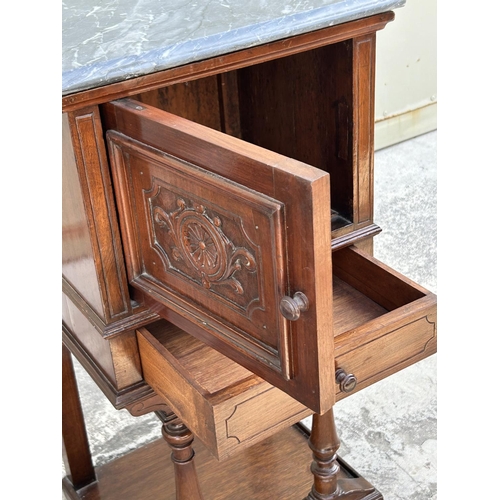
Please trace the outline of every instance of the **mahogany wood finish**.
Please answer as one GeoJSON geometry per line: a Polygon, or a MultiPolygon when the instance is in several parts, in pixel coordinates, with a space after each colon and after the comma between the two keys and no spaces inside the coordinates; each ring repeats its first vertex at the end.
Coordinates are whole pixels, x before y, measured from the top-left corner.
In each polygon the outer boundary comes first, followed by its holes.
{"type": "Polygon", "coordinates": [[[137,333],[145,380],[170,406],[178,417],[194,432],[215,457],[222,460],[262,440],[283,428],[291,425],[312,414],[310,410],[286,394],[199,340],[164,320],[140,329],[137,333]],[[260,418],[253,418],[258,413],[260,418]]]}
{"type": "Polygon", "coordinates": [[[313,461],[310,469],[314,476],[313,486],[305,500],[362,500],[377,494],[375,488],[362,477],[341,477],[339,464],[336,453],[340,446],[340,441],[337,433],[332,409],[323,415],[314,414],[312,428],[309,440],[309,446],[313,453],[313,461]]]}
{"type": "Polygon", "coordinates": [[[331,175],[332,248],[336,248],[378,233],[381,229],[373,224],[373,115],[375,52],[375,35],[372,34],[238,70],[242,139],[314,166],[327,172],[331,175]]]}
{"type": "MultiPolygon", "coordinates": [[[[249,448],[225,461],[219,462],[195,439],[194,444],[196,467],[199,485],[206,500],[250,499],[254,500],[299,499],[304,498],[311,489],[312,476],[310,471],[311,453],[307,445],[308,434],[294,427],[290,427],[249,448]]],[[[72,498],[90,500],[122,500],[126,499],[143,500],[176,500],[174,466],[166,450],[166,444],[162,438],[112,462],[96,468],[97,482],[75,494],[72,498]]],[[[340,466],[339,478],[360,477],[358,473],[342,461],[339,456],[337,460],[340,466]]],[[[362,500],[382,500],[380,493],[376,490],[362,500]]]]}
{"type": "MultiPolygon", "coordinates": [[[[372,34],[394,18],[392,12],[379,15],[205,61],[64,97],[63,102],[63,174],[64,182],[63,285],[65,306],[64,326],[79,347],[75,354],[81,363],[96,365],[99,385],[109,387],[107,394],[113,404],[119,406],[120,394],[141,382],[139,359],[136,346],[128,340],[137,327],[157,320],[150,304],[146,310],[137,291],[130,291],[125,281],[123,253],[114,205],[114,200],[99,108],[94,104],[133,94],[143,101],[238,137],[255,133],[248,124],[246,100],[250,91],[240,71],[260,73],[260,63],[271,64],[294,59],[294,68],[310,86],[317,79],[325,84],[328,80],[320,64],[327,62],[327,53],[335,56],[330,68],[341,75],[336,84],[324,87],[333,95],[335,104],[331,132],[336,139],[314,151],[333,150],[327,157],[335,161],[335,169],[325,164],[314,165],[334,174],[335,186],[353,186],[344,191],[334,188],[336,202],[345,207],[353,200],[352,223],[334,230],[331,248],[339,248],[355,242],[371,251],[371,238],[380,230],[371,220],[358,227],[355,188],[359,179],[369,179],[361,184],[358,191],[371,186],[372,174],[358,171],[359,152],[372,149],[371,142],[358,139],[370,136],[373,123],[354,115],[357,106],[372,107],[374,39],[372,34]],[[362,44],[367,55],[360,59],[356,47],[366,36],[370,41],[362,44]],[[358,68],[358,61],[368,59],[370,70],[358,68]],[[315,74],[307,77],[308,71],[315,74]]],[[[285,343],[270,359],[279,360],[283,379],[290,378],[294,356],[303,356],[302,345],[295,354],[285,343]]],[[[322,382],[320,399],[334,401],[330,385],[322,382]]],[[[324,101],[326,93],[316,85],[314,95],[324,101]]],[[[296,106],[300,104],[300,88],[294,87],[296,106]]],[[[302,249],[301,239],[294,237],[294,243],[302,249]]],[[[322,378],[330,380],[334,369],[322,378]]],[[[262,100],[261,111],[265,110],[266,101],[262,100]]],[[[306,392],[312,393],[314,389],[310,384],[306,392]]],[[[315,205],[326,205],[324,201],[318,200],[315,205]]],[[[321,365],[328,366],[326,356],[321,365]]],[[[276,80],[277,89],[284,85],[276,80]]],[[[371,117],[372,110],[362,116],[371,117]]],[[[297,290],[288,290],[291,297],[297,290]]],[[[372,210],[364,205],[363,212],[372,210]]],[[[330,264],[325,262],[325,271],[330,264]]]]}
{"type": "MultiPolygon", "coordinates": [[[[128,293],[123,257],[106,154],[98,108],[93,107],[63,116],[63,134],[68,134],[71,130],[72,149],[66,153],[68,160],[63,162],[63,186],[75,196],[63,196],[63,272],[65,279],[75,287],[105,323],[130,315],[132,309],[128,293]],[[92,281],[87,280],[88,275],[92,276],[92,281]]],[[[63,144],[69,149],[69,138],[63,138],[63,144]]]]}
{"type": "Polygon", "coordinates": [[[105,393],[115,406],[121,407],[124,391],[130,392],[132,387],[142,384],[143,391],[148,389],[142,380],[134,328],[158,319],[156,315],[133,302],[130,298],[111,179],[99,110],[96,106],[63,115],[63,206],[62,249],[63,327],[68,345],[81,364],[92,366],[91,372],[100,387],[106,387],[105,393]]]}
{"type": "Polygon", "coordinates": [[[338,497],[338,477],[339,467],[336,461],[336,453],[341,444],[337,434],[333,416],[333,411],[331,408],[328,412],[321,416],[316,414],[313,417],[311,435],[309,439],[309,446],[313,453],[313,462],[311,466],[311,470],[314,476],[314,484],[306,500],[331,500],[338,497]]]}
{"type": "MultiPolygon", "coordinates": [[[[201,489],[209,499],[245,498],[382,500],[380,493],[336,457],[338,442],[331,408],[334,402],[436,352],[436,296],[372,258],[373,238],[381,229],[373,222],[373,152],[375,33],[395,16],[390,12],[63,97],[63,341],[116,408],[127,408],[133,416],[153,411],[179,414],[184,426],[163,428],[165,437],[173,447],[179,500],[201,498],[201,489]],[[310,443],[314,458],[311,476],[309,454],[303,436],[288,426],[315,411],[310,443]],[[192,462],[191,431],[206,445],[197,449],[198,483],[192,462]],[[225,461],[219,464],[208,452],[225,461]]],[[[95,483],[68,352],[62,354],[66,372],[63,440],[77,436],[66,452],[70,477],[62,481],[67,498],[145,500],[175,497],[174,466],[165,459],[165,450],[156,443],[98,470],[95,483]]]]}
{"type": "Polygon", "coordinates": [[[138,383],[127,386],[122,389],[117,389],[113,381],[111,381],[108,375],[97,362],[95,362],[86,349],[81,344],[77,337],[74,336],[72,331],[63,324],[62,329],[62,333],[63,341],[68,348],[95,382],[103,393],[115,407],[117,409],[122,409],[151,396],[154,394],[151,388],[146,384],[142,380],[138,383]]]}
{"type": "Polygon", "coordinates": [[[263,147],[314,166],[328,172],[334,180],[331,184],[332,216],[332,248],[338,248],[373,237],[381,229],[373,223],[373,129],[375,37],[366,36],[272,60],[219,75],[218,88],[213,77],[174,85],[137,95],[140,101],[263,147]],[[185,103],[181,110],[178,103],[185,103]],[[339,77],[332,78],[332,72],[339,77]]]}
{"type": "Polygon", "coordinates": [[[70,352],[63,343],[62,348],[62,421],[63,455],[67,479],[72,489],[79,489],[93,483],[96,479],[87,435],[84,420],[83,412],[80,403],[77,384],[75,376],[70,352]]]}
{"type": "Polygon", "coordinates": [[[337,368],[355,376],[357,380],[356,386],[350,393],[342,392],[337,380],[337,401],[437,352],[437,296],[354,246],[337,251],[333,255],[333,264],[334,314],[333,333],[335,337],[335,362],[337,368]]]}
{"type": "MultiPolygon", "coordinates": [[[[203,340],[316,411],[324,413],[334,402],[331,344],[332,305],[330,240],[329,177],[322,171],[132,100],[125,99],[105,105],[109,146],[131,284],[197,325],[203,323],[203,340]],[[298,291],[307,295],[310,307],[297,322],[287,322],[279,312],[279,303],[284,296],[298,291]]],[[[194,335],[199,335],[193,326],[186,331],[194,335]]]]}
{"type": "Polygon", "coordinates": [[[166,111],[201,124],[216,130],[223,130],[223,117],[220,112],[220,83],[217,76],[212,76],[190,81],[179,84],[164,87],[140,94],[137,97],[141,102],[166,111]]]}
{"type": "Polygon", "coordinates": [[[151,393],[141,400],[135,401],[128,406],[126,408],[132,416],[142,416],[152,412],[162,412],[166,414],[173,414],[171,408],[165,403],[165,399],[161,396],[155,393],[151,393]]]}
{"type": "Polygon", "coordinates": [[[174,465],[174,469],[176,492],[176,500],[203,500],[199,484],[194,461],[195,453],[192,446],[194,437],[190,430],[179,420],[164,422],[162,426],[162,434],[172,451],[171,458],[174,465]]]}

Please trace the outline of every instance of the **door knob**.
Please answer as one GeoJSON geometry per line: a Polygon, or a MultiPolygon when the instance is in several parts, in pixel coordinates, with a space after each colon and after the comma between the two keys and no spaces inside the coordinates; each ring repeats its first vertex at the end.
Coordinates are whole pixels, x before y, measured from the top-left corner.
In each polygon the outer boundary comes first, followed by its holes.
{"type": "Polygon", "coordinates": [[[301,292],[296,292],[293,297],[285,296],[281,299],[280,306],[280,312],[286,319],[290,321],[294,321],[298,320],[302,311],[306,311],[309,306],[309,302],[305,294],[301,292]]]}
{"type": "Polygon", "coordinates": [[[357,384],[357,377],[353,374],[348,374],[342,369],[337,369],[335,373],[336,380],[339,385],[342,392],[348,393],[354,390],[357,384]]]}

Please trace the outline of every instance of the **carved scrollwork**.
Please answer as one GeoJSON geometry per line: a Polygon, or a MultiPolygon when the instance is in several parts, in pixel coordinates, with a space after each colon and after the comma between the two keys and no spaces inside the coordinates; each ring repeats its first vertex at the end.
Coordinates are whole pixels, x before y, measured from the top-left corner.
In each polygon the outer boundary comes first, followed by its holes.
{"type": "Polygon", "coordinates": [[[242,284],[233,274],[244,268],[250,272],[256,271],[256,262],[254,257],[248,249],[235,246],[222,230],[222,219],[216,215],[209,216],[204,205],[199,204],[189,207],[184,199],[178,198],[176,203],[178,208],[169,213],[159,206],[152,206],[152,217],[157,226],[167,231],[175,244],[171,249],[174,260],[181,261],[191,269],[204,287],[209,289],[213,286],[230,286],[234,292],[241,295],[244,291],[242,284]]]}

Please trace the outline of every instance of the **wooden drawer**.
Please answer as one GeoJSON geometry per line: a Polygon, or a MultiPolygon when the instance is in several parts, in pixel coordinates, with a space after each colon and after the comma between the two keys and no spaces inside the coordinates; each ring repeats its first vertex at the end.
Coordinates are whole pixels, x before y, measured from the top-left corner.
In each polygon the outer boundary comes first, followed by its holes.
{"type": "Polygon", "coordinates": [[[437,344],[436,318],[437,314],[437,299],[435,295],[355,247],[349,247],[333,253],[334,293],[334,319],[335,361],[336,369],[342,369],[348,374],[353,374],[357,379],[357,384],[354,390],[348,393],[342,392],[337,383],[336,400],[340,399],[374,383],[436,352],[437,344]]]}
{"type": "Polygon", "coordinates": [[[153,389],[166,400],[170,407],[220,461],[233,453],[256,443],[274,433],[299,421],[312,413],[308,408],[223,355],[166,321],[159,321],[151,325],[137,330],[137,334],[144,378],[153,389]]]}
{"type": "MultiPolygon", "coordinates": [[[[223,459],[310,415],[310,409],[209,346],[170,323],[163,320],[137,330],[137,334],[144,379],[154,389],[218,459],[223,459]]],[[[436,352],[436,296],[355,247],[349,247],[333,253],[333,328],[331,332],[335,346],[330,366],[354,375],[357,380],[355,390],[343,393],[336,383],[337,401],[436,352]]]]}

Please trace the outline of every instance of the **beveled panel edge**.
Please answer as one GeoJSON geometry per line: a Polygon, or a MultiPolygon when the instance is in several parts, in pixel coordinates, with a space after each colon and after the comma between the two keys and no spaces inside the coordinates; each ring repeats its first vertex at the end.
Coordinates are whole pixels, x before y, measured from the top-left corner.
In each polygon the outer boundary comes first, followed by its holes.
{"type": "MultiPolygon", "coordinates": [[[[278,261],[278,255],[284,255],[283,243],[275,235],[284,224],[283,217],[284,203],[248,188],[238,183],[224,178],[217,174],[208,174],[207,170],[191,163],[166,154],[150,146],[113,131],[108,131],[108,139],[112,146],[112,158],[117,167],[129,173],[130,168],[122,157],[125,151],[152,163],[161,169],[167,169],[170,174],[181,180],[189,179],[199,185],[210,185],[211,189],[224,188],[228,198],[250,208],[269,220],[269,227],[274,229],[271,248],[274,261],[278,261]],[[168,167],[159,161],[168,158],[168,167]],[[115,148],[121,150],[120,154],[114,154],[115,148]]],[[[197,195],[186,192],[170,179],[167,181],[152,175],[152,189],[143,193],[145,205],[148,205],[150,216],[148,224],[151,248],[165,254],[169,262],[174,260],[170,254],[160,246],[152,219],[159,217],[162,223],[169,222],[179,214],[184,215],[188,213],[196,215],[205,222],[211,222],[211,228],[218,227],[220,232],[224,218],[230,219],[228,208],[218,204],[216,201],[205,199],[201,201],[200,207],[214,213],[214,219],[219,219],[218,223],[205,214],[205,210],[199,210],[194,207],[200,200],[197,195]],[[169,213],[161,206],[150,207],[147,202],[159,196],[164,188],[173,196],[182,197],[181,205],[177,204],[175,212],[169,213]]],[[[260,246],[250,238],[242,217],[237,215],[232,222],[239,228],[241,238],[246,241],[247,247],[239,246],[235,248],[239,256],[243,250],[251,249],[254,253],[259,251],[260,246]]],[[[250,320],[253,310],[263,302],[262,265],[257,262],[253,263],[258,277],[258,303],[253,298],[247,306],[246,318],[250,320]]],[[[145,267],[143,259],[138,259],[135,267],[133,258],[133,275],[142,274],[141,269],[145,267]]],[[[177,235],[176,228],[170,225],[170,233],[177,235]]],[[[226,297],[216,294],[224,302],[226,297]]],[[[125,189],[131,190],[127,182],[125,189]]],[[[177,244],[179,252],[183,249],[177,244]]],[[[123,204],[124,210],[128,208],[123,204]]],[[[253,257],[255,261],[261,260],[253,257]]],[[[171,263],[170,268],[175,269],[171,263]]],[[[219,284],[213,280],[214,285],[219,284]]],[[[242,311],[237,311],[243,315],[242,311]]]]}

